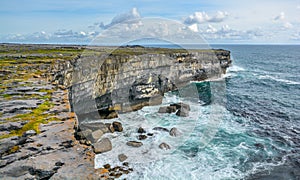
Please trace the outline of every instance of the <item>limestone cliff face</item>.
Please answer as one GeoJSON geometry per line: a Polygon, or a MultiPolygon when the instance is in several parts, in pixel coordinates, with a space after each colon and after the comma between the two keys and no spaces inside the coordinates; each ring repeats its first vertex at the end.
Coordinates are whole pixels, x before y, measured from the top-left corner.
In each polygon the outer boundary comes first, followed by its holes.
{"type": "Polygon", "coordinates": [[[200,81],[219,77],[226,72],[226,68],[231,64],[230,52],[225,50],[191,50],[173,49],[147,48],[135,48],[125,47],[114,50],[110,53],[102,53],[95,55],[90,54],[76,58],[76,59],[62,63],[58,63],[54,69],[54,80],[70,88],[70,98],[72,102],[73,108],[77,115],[84,117],[88,115],[97,117],[98,112],[102,118],[109,118],[116,117],[118,113],[128,112],[140,109],[144,106],[160,104],[164,93],[185,86],[191,81],[200,81]]]}

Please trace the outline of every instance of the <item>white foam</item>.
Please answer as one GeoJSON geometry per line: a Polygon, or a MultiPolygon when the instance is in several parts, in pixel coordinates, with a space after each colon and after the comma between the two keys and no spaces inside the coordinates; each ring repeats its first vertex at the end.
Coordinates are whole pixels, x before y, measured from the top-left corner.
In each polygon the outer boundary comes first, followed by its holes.
{"type": "Polygon", "coordinates": [[[235,72],[244,71],[246,70],[242,67],[235,65],[233,65],[228,68],[228,72],[235,72]]]}
{"type": "Polygon", "coordinates": [[[288,84],[299,85],[300,83],[300,82],[293,81],[285,79],[278,78],[273,76],[267,75],[259,75],[258,78],[261,79],[268,79],[273,80],[279,82],[285,83],[288,84]]]}

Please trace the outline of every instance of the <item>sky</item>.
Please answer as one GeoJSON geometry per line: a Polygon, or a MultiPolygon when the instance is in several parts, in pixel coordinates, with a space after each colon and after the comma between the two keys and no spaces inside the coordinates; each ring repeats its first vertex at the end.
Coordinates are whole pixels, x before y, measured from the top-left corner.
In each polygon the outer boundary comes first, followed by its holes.
{"type": "MultiPolygon", "coordinates": [[[[206,1],[202,0],[192,1],[174,0],[170,1],[154,0],[131,0],[129,1],[119,0],[32,0],[4,0],[0,2],[0,43],[38,43],[87,44],[110,28],[135,19],[155,18],[159,21],[160,18],[178,22],[190,30],[204,38],[207,42],[216,44],[220,43],[243,44],[300,44],[300,0],[230,0],[226,1],[222,0],[214,0],[206,1]]],[[[141,22],[127,23],[126,31],[118,32],[122,34],[131,32],[138,27],[141,27],[141,22]]]]}

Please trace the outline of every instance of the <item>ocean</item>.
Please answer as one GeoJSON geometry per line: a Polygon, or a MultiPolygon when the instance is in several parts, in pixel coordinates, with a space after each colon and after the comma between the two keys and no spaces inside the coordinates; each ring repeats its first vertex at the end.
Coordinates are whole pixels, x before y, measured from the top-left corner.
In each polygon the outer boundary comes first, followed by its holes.
{"type": "Polygon", "coordinates": [[[174,114],[161,114],[157,113],[159,106],[145,107],[138,111],[120,115],[119,119],[123,124],[125,133],[110,134],[114,150],[95,156],[95,168],[101,167],[107,163],[118,165],[117,154],[123,153],[129,156],[127,160],[134,171],[121,178],[134,179],[212,179],[300,179],[300,46],[294,45],[213,45],[212,48],[219,48],[230,50],[233,63],[224,77],[210,82],[192,83],[187,87],[177,92],[170,92],[165,95],[162,106],[175,102],[186,102],[192,107],[189,117],[185,118],[178,117],[174,114]],[[143,127],[147,131],[155,134],[143,141],[144,145],[140,148],[133,149],[126,146],[126,142],[133,139],[138,135],[136,131],[137,127],[143,127]],[[177,127],[182,133],[181,137],[170,137],[167,133],[153,131],[153,127],[159,126],[167,128],[177,127]],[[166,142],[171,146],[171,150],[167,151],[160,150],[157,145],[162,142],[166,142]]]}

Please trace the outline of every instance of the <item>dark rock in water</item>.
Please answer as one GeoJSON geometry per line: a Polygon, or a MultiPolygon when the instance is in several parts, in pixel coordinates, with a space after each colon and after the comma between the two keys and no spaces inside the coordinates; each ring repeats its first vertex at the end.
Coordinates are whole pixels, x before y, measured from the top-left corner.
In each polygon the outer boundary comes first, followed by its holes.
{"type": "Polygon", "coordinates": [[[119,161],[121,162],[125,161],[128,157],[124,154],[119,154],[118,157],[119,161]]]}
{"type": "Polygon", "coordinates": [[[176,112],[176,108],[177,110],[176,106],[162,106],[164,107],[160,107],[158,112],[161,113],[171,113],[176,112]]]}
{"type": "Polygon", "coordinates": [[[143,145],[143,143],[142,142],[132,141],[128,141],[126,144],[129,146],[135,147],[139,147],[143,145]]]}
{"type": "Polygon", "coordinates": [[[110,169],[111,167],[111,165],[109,164],[105,164],[103,167],[106,169],[110,169]]]}
{"type": "Polygon", "coordinates": [[[121,165],[126,166],[128,167],[129,165],[129,163],[127,162],[125,162],[121,165]]]}
{"type": "Polygon", "coordinates": [[[113,126],[115,131],[122,132],[123,130],[122,124],[120,122],[116,122],[116,121],[112,123],[113,126]]]}
{"type": "Polygon", "coordinates": [[[188,117],[189,115],[189,111],[186,109],[179,109],[176,113],[177,116],[184,117],[188,117]]]}
{"type": "Polygon", "coordinates": [[[162,127],[154,127],[153,130],[160,131],[168,132],[170,131],[166,128],[162,127]]]}
{"type": "Polygon", "coordinates": [[[174,127],[174,128],[171,129],[169,133],[171,136],[175,136],[176,137],[181,135],[182,134],[178,129],[174,127]]]}
{"type": "Polygon", "coordinates": [[[256,143],[253,145],[257,148],[264,149],[264,145],[260,143],[256,143]]]}
{"type": "Polygon", "coordinates": [[[163,142],[163,144],[162,142],[159,146],[160,149],[167,150],[171,149],[171,148],[168,144],[163,142]]]}
{"type": "Polygon", "coordinates": [[[106,152],[112,150],[112,146],[111,141],[107,138],[105,138],[103,139],[98,142],[94,143],[93,148],[94,146],[94,151],[96,154],[106,152]]]}
{"type": "Polygon", "coordinates": [[[141,127],[140,126],[137,132],[140,133],[146,133],[146,131],[141,127]]]}
{"type": "Polygon", "coordinates": [[[147,136],[153,136],[155,134],[151,133],[147,133],[147,136]]]}
{"type": "Polygon", "coordinates": [[[139,135],[138,138],[138,140],[143,140],[147,138],[147,136],[145,135],[139,135]]]}
{"type": "Polygon", "coordinates": [[[110,123],[105,123],[105,124],[109,130],[109,132],[114,133],[115,131],[115,130],[112,124],[110,123]]]}
{"type": "Polygon", "coordinates": [[[176,103],[169,105],[171,106],[175,106],[177,110],[178,109],[181,110],[182,109],[186,109],[184,110],[190,111],[190,106],[187,104],[180,102],[181,103],[176,103]]]}
{"type": "Polygon", "coordinates": [[[35,130],[29,130],[23,133],[23,137],[28,137],[33,136],[37,134],[35,130]]]}

